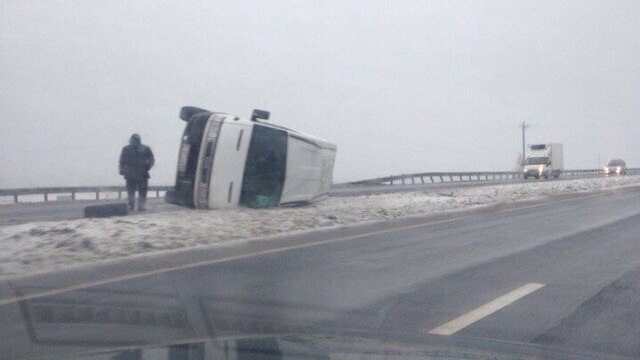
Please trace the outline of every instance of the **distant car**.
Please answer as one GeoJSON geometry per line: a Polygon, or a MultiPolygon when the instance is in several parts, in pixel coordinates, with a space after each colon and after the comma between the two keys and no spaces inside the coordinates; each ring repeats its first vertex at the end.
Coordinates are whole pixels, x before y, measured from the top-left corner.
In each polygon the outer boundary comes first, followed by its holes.
{"type": "Polygon", "coordinates": [[[603,171],[605,176],[612,175],[624,175],[627,173],[627,169],[625,161],[620,159],[613,159],[604,167],[603,171]]]}

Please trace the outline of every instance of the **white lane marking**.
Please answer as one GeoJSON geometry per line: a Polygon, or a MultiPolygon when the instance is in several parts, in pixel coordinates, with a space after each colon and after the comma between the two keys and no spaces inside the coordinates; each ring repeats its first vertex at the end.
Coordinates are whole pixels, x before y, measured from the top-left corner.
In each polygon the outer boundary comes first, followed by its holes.
{"type": "Polygon", "coordinates": [[[447,335],[452,335],[470,325],[490,315],[511,304],[529,294],[545,286],[544,284],[536,283],[529,283],[497,298],[492,301],[481,306],[461,316],[431,330],[428,334],[447,335]]]}

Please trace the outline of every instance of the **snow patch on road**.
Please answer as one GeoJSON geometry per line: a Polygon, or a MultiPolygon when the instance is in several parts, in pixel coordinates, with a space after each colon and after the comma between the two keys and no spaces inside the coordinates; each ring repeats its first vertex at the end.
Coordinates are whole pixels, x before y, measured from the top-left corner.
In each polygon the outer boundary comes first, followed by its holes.
{"type": "Polygon", "coordinates": [[[276,235],[349,225],[478,208],[501,203],[545,198],[556,195],[595,191],[640,185],[640,175],[623,177],[586,179],[546,182],[542,181],[494,186],[399,193],[350,197],[330,198],[320,203],[304,207],[272,209],[251,209],[241,208],[215,211],[182,209],[173,212],[145,214],[105,219],[85,219],[70,221],[33,223],[0,227],[0,276],[12,276],[38,272],[43,272],[110,259],[122,258],[133,255],[236,242],[276,235]]]}

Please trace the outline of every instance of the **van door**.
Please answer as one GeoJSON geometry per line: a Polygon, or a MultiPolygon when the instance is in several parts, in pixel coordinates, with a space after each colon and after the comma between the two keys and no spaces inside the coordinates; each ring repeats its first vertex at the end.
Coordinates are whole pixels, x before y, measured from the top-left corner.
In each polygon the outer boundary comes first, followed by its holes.
{"type": "Polygon", "coordinates": [[[279,206],[286,174],[287,148],[288,136],[286,131],[255,124],[253,129],[245,166],[240,200],[240,204],[251,207],[260,207],[279,206]]]}

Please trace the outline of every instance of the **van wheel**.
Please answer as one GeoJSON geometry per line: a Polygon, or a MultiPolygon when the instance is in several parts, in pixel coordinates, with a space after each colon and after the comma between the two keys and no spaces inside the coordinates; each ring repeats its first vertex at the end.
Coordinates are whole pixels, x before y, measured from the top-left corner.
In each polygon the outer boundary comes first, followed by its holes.
{"type": "Polygon", "coordinates": [[[126,203],[118,203],[114,204],[107,204],[88,206],[84,208],[84,218],[106,218],[114,216],[124,216],[128,215],[128,209],[126,203]]]}

